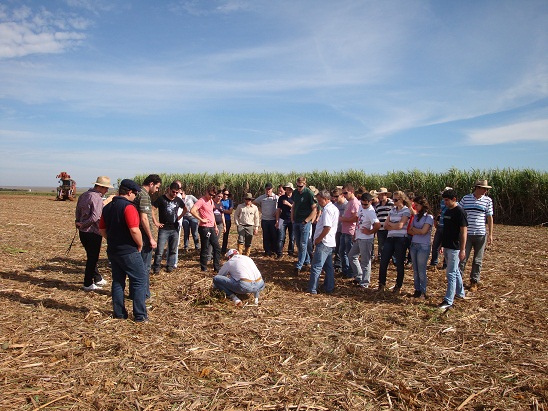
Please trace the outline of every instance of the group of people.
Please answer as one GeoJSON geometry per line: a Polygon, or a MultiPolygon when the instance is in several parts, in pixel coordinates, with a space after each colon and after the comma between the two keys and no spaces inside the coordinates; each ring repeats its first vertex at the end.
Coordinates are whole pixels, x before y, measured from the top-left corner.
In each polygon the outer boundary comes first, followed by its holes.
{"type": "Polygon", "coordinates": [[[134,321],[147,321],[146,299],[150,297],[149,275],[160,271],[165,247],[166,271],[171,272],[177,267],[180,237],[183,230],[183,252],[189,249],[191,235],[196,249],[200,249],[200,269],[207,272],[209,262],[213,261],[213,286],[223,291],[238,305],[242,304],[236,294],[253,293],[257,302],[265,281],[250,256],[253,238],[262,227],[264,256],[281,258],[287,241],[287,253],[292,257],[297,250],[294,272],[299,275],[306,266],[310,266],[308,293],[318,294],[320,274],[324,272],[323,292],[331,293],[335,290],[335,269],[362,288],[369,288],[371,280],[371,262],[379,259],[378,291],[385,291],[388,266],[392,261],[396,266],[397,277],[392,292],[400,293],[403,285],[406,261],[413,266],[415,298],[427,298],[427,264],[437,265],[441,249],[447,272],[448,291],[439,307],[444,310],[451,308],[455,298],[464,298],[463,273],[472,249],[474,253],[469,290],[477,291],[485,246],[491,244],[493,236],[493,202],[486,194],[490,187],[485,179],[477,181],[473,191],[457,202],[457,193],[448,186],[442,191],[441,212],[434,217],[425,196],[409,196],[402,191],[389,192],[386,188],[368,191],[363,188],[357,190],[350,184],[329,191],[307,186],[305,177],[298,177],[295,188],[291,182],[278,186],[276,195],[270,182],[265,185],[263,194],[256,198],[249,192],[235,209],[229,189],[219,190],[210,184],[199,199],[185,192],[180,181],[173,181],[164,193],[152,202],[151,197],[159,191],[162,181],[158,175],[152,173],[139,185],[127,178],[120,182],[118,195],[104,200],[105,195],[112,186],[107,176],[98,177],[93,187],[79,197],[76,209],[76,225],[87,256],[83,287],[85,291],[97,290],[107,283],[97,270],[102,237],[108,240],[107,254],[112,268],[112,293],[114,318],[128,318],[124,303],[125,281],[129,278],[129,295],[133,302],[134,321]],[[238,233],[236,249],[228,249],[230,229],[234,222],[238,233]],[[229,259],[221,267],[222,254],[229,259]],[[431,233],[435,226],[436,230],[433,242],[431,233]],[[377,254],[373,248],[377,237],[377,254]]]}
{"type": "Polygon", "coordinates": [[[442,311],[452,308],[455,298],[465,298],[465,292],[462,277],[472,250],[474,254],[468,290],[477,292],[485,247],[493,241],[493,201],[486,194],[491,187],[485,179],[476,181],[472,192],[457,202],[457,192],[448,186],[440,193],[442,198],[440,213],[434,217],[425,196],[409,196],[403,191],[390,192],[385,188],[368,191],[363,188],[356,190],[349,184],[330,191],[324,190],[315,193],[306,186],[306,178],[300,177],[297,181],[298,196],[295,200],[292,216],[299,252],[295,270],[298,275],[304,265],[311,263],[308,290],[310,294],[318,294],[318,282],[321,272],[325,273],[323,287],[326,294],[334,291],[335,264],[339,264],[343,276],[352,279],[357,286],[369,289],[371,274],[371,263],[374,258],[374,239],[377,235],[379,265],[378,292],[385,292],[388,267],[392,261],[395,265],[397,276],[392,292],[399,295],[403,286],[406,261],[413,268],[414,298],[427,298],[427,265],[431,253],[430,265],[437,266],[439,253],[443,250],[447,281],[446,295],[438,306],[442,311]],[[432,231],[435,226],[436,233],[432,244],[432,231]]]}

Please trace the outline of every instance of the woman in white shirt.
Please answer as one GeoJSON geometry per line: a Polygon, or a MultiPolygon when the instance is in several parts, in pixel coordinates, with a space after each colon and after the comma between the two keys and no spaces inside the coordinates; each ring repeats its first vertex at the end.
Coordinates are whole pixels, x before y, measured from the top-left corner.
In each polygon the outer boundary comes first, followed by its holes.
{"type": "Polygon", "coordinates": [[[399,295],[404,279],[404,264],[406,249],[407,225],[411,214],[410,210],[411,202],[404,192],[400,191],[394,191],[393,196],[394,207],[390,211],[384,224],[384,227],[388,232],[387,238],[382,251],[379,272],[379,291],[384,291],[386,284],[387,269],[393,254],[395,254],[397,271],[397,275],[396,284],[392,291],[399,295]]]}

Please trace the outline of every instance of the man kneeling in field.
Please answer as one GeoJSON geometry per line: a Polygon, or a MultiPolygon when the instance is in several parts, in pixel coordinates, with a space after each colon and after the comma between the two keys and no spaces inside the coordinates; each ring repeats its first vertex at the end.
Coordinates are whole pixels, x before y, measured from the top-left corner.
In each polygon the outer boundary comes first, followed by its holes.
{"type": "Polygon", "coordinates": [[[225,256],[229,259],[221,268],[219,272],[213,279],[213,287],[224,291],[227,297],[232,299],[235,305],[239,307],[242,306],[242,302],[235,293],[244,294],[253,293],[255,297],[255,304],[258,304],[259,293],[264,289],[265,285],[260,272],[254,262],[250,257],[240,254],[234,249],[229,249],[225,256]]]}

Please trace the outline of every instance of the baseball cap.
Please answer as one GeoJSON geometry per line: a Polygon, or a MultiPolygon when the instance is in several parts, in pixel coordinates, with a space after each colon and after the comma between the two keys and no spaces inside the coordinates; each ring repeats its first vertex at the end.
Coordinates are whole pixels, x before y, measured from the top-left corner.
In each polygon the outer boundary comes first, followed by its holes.
{"type": "Polygon", "coordinates": [[[226,252],[225,256],[228,258],[232,257],[234,255],[238,254],[238,251],[235,249],[230,249],[226,252]]]}
{"type": "Polygon", "coordinates": [[[124,187],[127,189],[132,191],[137,194],[138,193],[139,193],[141,189],[139,185],[134,181],[130,179],[123,179],[120,183],[120,187],[124,187]]]}

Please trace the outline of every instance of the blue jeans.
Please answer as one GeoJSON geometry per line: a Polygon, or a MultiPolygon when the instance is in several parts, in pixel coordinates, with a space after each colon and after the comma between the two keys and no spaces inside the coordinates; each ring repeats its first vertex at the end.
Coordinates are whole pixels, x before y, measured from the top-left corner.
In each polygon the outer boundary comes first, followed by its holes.
{"type": "Polygon", "coordinates": [[[404,264],[406,249],[406,237],[387,237],[382,251],[379,272],[379,285],[386,285],[387,269],[393,254],[395,254],[397,271],[396,287],[401,288],[403,284],[404,276],[404,264]]]}
{"type": "Polygon", "coordinates": [[[371,265],[371,261],[374,239],[357,239],[353,244],[351,249],[348,255],[354,276],[360,283],[361,286],[368,287],[370,283],[371,265]],[[360,261],[360,256],[361,258],[361,264],[360,261]]]}
{"type": "Polygon", "coordinates": [[[473,247],[474,253],[473,262],[471,271],[470,276],[470,281],[474,283],[479,283],[483,257],[487,240],[487,235],[468,235],[467,237],[465,249],[465,259],[460,262],[460,266],[461,276],[463,276],[465,270],[466,264],[470,256],[473,247]]]}
{"type": "Polygon", "coordinates": [[[446,272],[447,282],[447,290],[444,298],[449,304],[453,304],[455,295],[461,298],[464,298],[465,294],[461,273],[459,269],[459,250],[444,248],[444,259],[447,264],[446,272]]]}
{"type": "Polygon", "coordinates": [[[184,249],[187,250],[189,246],[189,238],[191,232],[194,242],[196,251],[199,247],[199,241],[198,228],[199,222],[195,217],[189,216],[184,216],[182,225],[184,234],[184,249]]]}
{"type": "Polygon", "coordinates": [[[227,297],[231,298],[233,294],[244,294],[253,293],[258,299],[260,291],[264,290],[265,284],[262,279],[257,282],[253,283],[235,280],[230,277],[218,275],[213,277],[213,287],[220,290],[224,291],[227,297]]]}
{"type": "Polygon", "coordinates": [[[277,253],[280,257],[283,253],[283,249],[285,241],[286,235],[286,231],[287,229],[289,239],[288,248],[288,254],[292,255],[294,252],[294,242],[293,225],[291,220],[284,220],[280,218],[278,224],[278,244],[277,253]]]}
{"type": "Polygon", "coordinates": [[[350,267],[348,255],[352,247],[353,242],[351,234],[342,233],[340,240],[339,252],[341,264],[341,270],[344,277],[349,278],[353,276],[352,271],[350,267]]]}
{"type": "Polygon", "coordinates": [[[324,289],[326,293],[332,293],[335,286],[333,260],[332,255],[333,251],[333,247],[329,247],[322,243],[317,245],[313,255],[308,287],[308,291],[312,294],[317,294],[318,281],[323,267],[325,272],[324,285],[324,289]]]}
{"type": "Polygon", "coordinates": [[[430,254],[430,244],[411,243],[410,250],[412,264],[414,275],[414,287],[416,291],[420,291],[422,294],[426,294],[427,284],[427,270],[428,258],[430,254]]]}
{"type": "Polygon", "coordinates": [[[129,292],[133,299],[133,310],[134,320],[138,322],[147,320],[147,312],[145,303],[147,283],[145,269],[141,255],[138,251],[127,254],[120,255],[113,253],[108,255],[111,264],[112,276],[112,292],[113,314],[114,318],[123,319],[128,319],[128,314],[124,302],[124,295],[126,276],[129,280],[129,292]]]}
{"type": "Polygon", "coordinates": [[[158,234],[157,248],[156,248],[155,252],[153,268],[155,271],[159,270],[161,266],[162,256],[166,242],[168,247],[166,256],[167,264],[167,268],[174,268],[177,262],[176,259],[177,258],[176,253],[178,244],[179,234],[178,230],[174,229],[159,229],[158,234]]]}
{"type": "Polygon", "coordinates": [[[296,264],[296,268],[300,270],[304,264],[310,264],[310,260],[312,252],[312,242],[310,238],[312,224],[310,222],[306,223],[302,222],[300,223],[293,223],[295,242],[298,247],[298,259],[296,264]]]}
{"type": "Polygon", "coordinates": [[[277,238],[277,231],[275,227],[275,220],[266,220],[262,219],[261,222],[261,226],[263,233],[263,247],[265,254],[270,255],[274,252],[276,252],[278,243],[277,238]]]}

